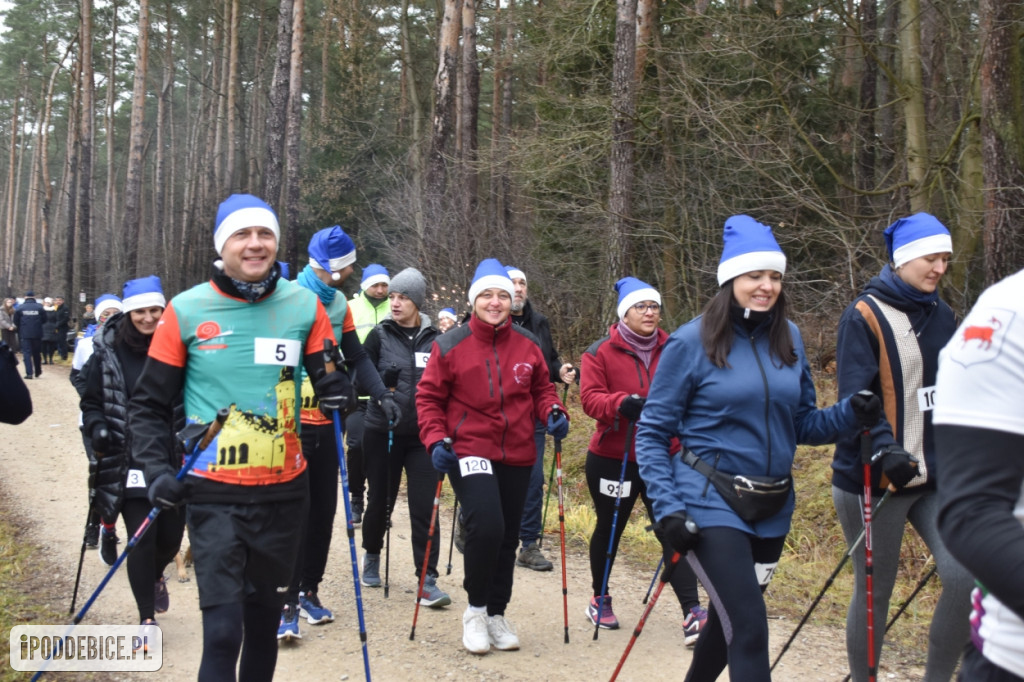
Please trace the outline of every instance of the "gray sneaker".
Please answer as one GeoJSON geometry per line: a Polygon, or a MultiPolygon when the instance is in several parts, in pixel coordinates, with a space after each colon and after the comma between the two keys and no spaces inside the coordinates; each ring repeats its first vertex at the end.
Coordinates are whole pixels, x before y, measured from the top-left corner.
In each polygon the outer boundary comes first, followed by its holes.
{"type": "Polygon", "coordinates": [[[379,573],[380,569],[380,554],[364,554],[364,556],[361,579],[362,585],[369,587],[380,587],[382,584],[379,573]]]}
{"type": "Polygon", "coordinates": [[[419,596],[419,604],[425,606],[435,608],[440,608],[451,604],[451,599],[449,595],[436,586],[436,578],[428,575],[425,580],[419,596]]]}
{"type": "Polygon", "coordinates": [[[553,564],[542,553],[536,543],[535,543],[522,548],[517,557],[516,561],[516,565],[538,571],[549,571],[553,569],[553,564]]]}

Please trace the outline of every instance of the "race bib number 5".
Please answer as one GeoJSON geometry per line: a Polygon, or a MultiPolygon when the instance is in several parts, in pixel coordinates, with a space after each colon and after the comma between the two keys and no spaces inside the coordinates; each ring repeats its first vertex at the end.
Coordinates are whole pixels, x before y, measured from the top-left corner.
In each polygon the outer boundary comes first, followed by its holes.
{"type": "Polygon", "coordinates": [[[491,461],[485,458],[472,456],[459,459],[459,464],[462,477],[478,474],[492,475],[491,461]]]}
{"type": "Polygon", "coordinates": [[[300,341],[292,339],[266,338],[257,337],[254,341],[254,364],[286,366],[294,367],[299,364],[301,355],[301,345],[300,341]]]}

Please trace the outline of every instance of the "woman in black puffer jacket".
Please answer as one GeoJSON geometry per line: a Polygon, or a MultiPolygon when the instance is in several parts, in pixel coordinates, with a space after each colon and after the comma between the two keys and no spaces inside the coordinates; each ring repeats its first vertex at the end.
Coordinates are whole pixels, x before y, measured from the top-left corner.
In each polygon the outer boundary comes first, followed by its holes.
{"type": "MultiPolygon", "coordinates": [[[[112,316],[94,336],[92,355],[82,370],[86,388],[81,400],[84,433],[90,437],[93,449],[101,460],[115,458],[116,466],[105,462],[96,485],[96,503],[103,518],[114,519],[118,513],[122,514],[128,535],[134,535],[152,508],[147,498],[147,483],[140,467],[135,466],[131,460],[127,414],[128,404],[147,358],[149,346],[165,306],[159,278],[151,276],[127,282],[124,289],[123,312],[112,316]]],[[[156,625],[155,615],[168,610],[169,598],[163,572],[179,550],[183,534],[185,515],[183,509],[169,509],[162,512],[128,557],[127,562],[129,579],[143,625],[156,625]]],[[[182,427],[184,421],[182,412],[176,415],[175,423],[182,427]]],[[[177,461],[169,463],[176,468],[181,466],[180,455],[177,461]]]]}

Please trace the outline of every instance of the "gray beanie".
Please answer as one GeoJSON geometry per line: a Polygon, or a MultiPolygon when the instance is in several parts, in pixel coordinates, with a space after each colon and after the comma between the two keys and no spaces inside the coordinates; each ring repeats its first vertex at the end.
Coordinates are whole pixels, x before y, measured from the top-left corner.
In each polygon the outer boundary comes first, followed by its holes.
{"type": "Polygon", "coordinates": [[[391,278],[389,289],[389,293],[398,293],[403,294],[407,297],[416,305],[417,309],[422,309],[425,301],[426,291],[426,282],[421,272],[415,268],[410,267],[403,270],[391,278]]]}

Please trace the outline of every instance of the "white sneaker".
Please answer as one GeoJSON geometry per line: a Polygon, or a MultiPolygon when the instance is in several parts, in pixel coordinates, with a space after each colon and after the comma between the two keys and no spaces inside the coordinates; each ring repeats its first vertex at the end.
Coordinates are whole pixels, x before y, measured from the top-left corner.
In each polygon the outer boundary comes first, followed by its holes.
{"type": "Polygon", "coordinates": [[[489,625],[486,613],[473,613],[467,609],[463,617],[463,623],[464,627],[463,640],[464,647],[471,653],[478,654],[485,654],[489,652],[491,640],[489,633],[489,625]]]}
{"type": "Polygon", "coordinates": [[[502,615],[493,615],[488,618],[487,624],[487,628],[490,644],[499,650],[506,651],[518,650],[520,647],[520,643],[513,627],[502,615]]]}

